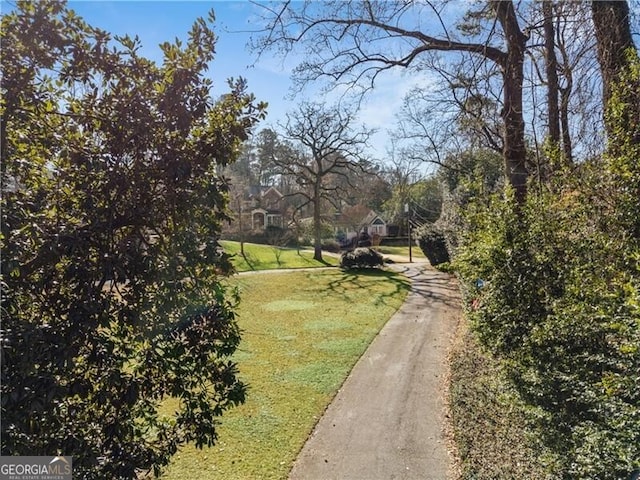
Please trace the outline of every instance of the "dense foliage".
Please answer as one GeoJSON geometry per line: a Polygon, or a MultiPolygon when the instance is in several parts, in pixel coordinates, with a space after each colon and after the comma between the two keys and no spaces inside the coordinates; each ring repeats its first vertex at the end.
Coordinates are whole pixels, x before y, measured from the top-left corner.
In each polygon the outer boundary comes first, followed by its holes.
{"type": "Polygon", "coordinates": [[[460,479],[520,479],[555,480],[559,477],[553,473],[553,456],[541,445],[529,414],[530,408],[519,398],[512,385],[502,374],[502,364],[480,345],[475,335],[467,329],[468,323],[462,322],[450,352],[451,368],[450,390],[448,395],[452,430],[456,441],[460,479]]]}
{"type": "Polygon", "coordinates": [[[450,257],[448,251],[444,232],[437,226],[432,224],[425,224],[418,229],[416,233],[419,245],[422,251],[428,259],[432,266],[436,266],[450,261],[450,257]]]}
{"type": "Polygon", "coordinates": [[[605,156],[556,175],[550,191],[530,195],[526,203],[520,206],[512,199],[497,199],[488,205],[481,202],[471,203],[467,209],[466,230],[456,262],[465,281],[473,326],[483,344],[502,361],[508,375],[522,399],[531,407],[545,446],[555,454],[554,474],[563,478],[625,479],[640,465],[640,272],[640,216],[637,208],[640,195],[640,135],[638,93],[640,70],[636,60],[614,92],[608,112],[607,122],[611,132],[608,152],[605,156]]]}
{"type": "Polygon", "coordinates": [[[242,81],[230,82],[230,91],[215,103],[210,96],[211,81],[203,76],[214,54],[215,36],[203,19],[196,21],[186,43],[163,44],[164,62],[160,66],[138,55],[138,39],[118,38],[91,27],[59,1],[21,2],[2,17],[2,251],[2,455],[72,455],[77,478],[134,478],[143,470],[159,471],[182,444],[211,445],[216,439],[216,418],[227,408],[244,400],[245,386],[236,378],[236,366],[229,359],[241,339],[234,317],[235,298],[219,282],[232,268],[216,242],[221,224],[226,218],[227,188],[215,169],[234,160],[248,131],[263,114],[242,81]],[[168,397],[178,398],[173,415],[159,416],[157,406],[168,397]]]}
{"type": "Polygon", "coordinates": [[[341,256],[340,263],[340,267],[344,269],[374,268],[383,266],[384,260],[381,254],[371,248],[365,247],[352,250],[354,251],[344,252],[341,256]]]}

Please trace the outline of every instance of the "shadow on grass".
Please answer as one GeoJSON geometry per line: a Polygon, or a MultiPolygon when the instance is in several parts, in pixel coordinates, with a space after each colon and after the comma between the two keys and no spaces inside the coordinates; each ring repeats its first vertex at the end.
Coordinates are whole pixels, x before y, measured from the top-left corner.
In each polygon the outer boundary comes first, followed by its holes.
{"type": "Polygon", "coordinates": [[[273,247],[273,257],[269,258],[261,258],[245,251],[244,253],[240,252],[236,253],[238,257],[243,259],[246,269],[240,268],[239,271],[256,271],[277,269],[298,268],[332,267],[336,265],[324,259],[318,261],[313,258],[313,252],[297,249],[296,254],[299,261],[291,263],[291,258],[282,257],[283,253],[290,249],[279,247],[273,247]]]}
{"type": "MultiPolygon", "coordinates": [[[[363,282],[364,278],[377,278],[385,282],[393,282],[395,286],[394,292],[386,294],[380,294],[379,303],[386,303],[386,297],[390,297],[402,290],[407,291],[412,295],[416,295],[428,301],[435,306],[439,304],[446,307],[458,307],[460,303],[460,294],[459,289],[453,277],[449,274],[438,272],[424,272],[414,268],[406,267],[398,272],[376,269],[360,269],[342,270],[344,276],[330,283],[329,287],[334,294],[341,295],[343,299],[348,300],[349,292],[353,290],[354,286],[366,289],[371,287],[371,281],[363,282]]],[[[363,290],[364,294],[369,294],[367,290],[363,290]]]]}
{"type": "Polygon", "coordinates": [[[408,292],[411,290],[411,284],[406,281],[402,276],[394,272],[377,269],[352,269],[348,270],[342,270],[343,275],[327,284],[332,294],[341,296],[344,300],[349,301],[356,288],[362,289],[362,295],[371,295],[370,291],[372,284],[370,280],[373,279],[392,284],[394,289],[385,293],[375,292],[376,297],[375,305],[386,304],[389,298],[395,298],[401,291],[408,292]],[[362,280],[369,279],[366,281],[362,280]]]}
{"type": "Polygon", "coordinates": [[[264,269],[268,262],[261,261],[257,258],[248,253],[244,252],[239,254],[240,258],[241,256],[248,267],[251,271],[261,270],[264,269]]]}
{"type": "Polygon", "coordinates": [[[316,260],[313,256],[313,251],[309,250],[303,250],[298,248],[296,252],[297,256],[298,256],[311,266],[314,266],[318,264],[321,264],[328,267],[335,265],[327,261],[324,256],[321,260],[316,260]],[[312,255],[310,256],[306,256],[302,254],[305,253],[312,255]]]}

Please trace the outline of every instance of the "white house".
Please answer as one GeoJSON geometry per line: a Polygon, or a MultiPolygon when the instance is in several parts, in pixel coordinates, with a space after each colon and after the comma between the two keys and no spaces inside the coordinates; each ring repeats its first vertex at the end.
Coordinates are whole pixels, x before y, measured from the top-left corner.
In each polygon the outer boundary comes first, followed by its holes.
{"type": "Polygon", "coordinates": [[[365,231],[372,239],[374,236],[383,237],[388,236],[388,230],[386,221],[373,210],[369,210],[364,217],[356,221],[351,221],[347,222],[344,218],[338,222],[341,226],[342,231],[345,233],[346,240],[351,240],[365,231]]]}

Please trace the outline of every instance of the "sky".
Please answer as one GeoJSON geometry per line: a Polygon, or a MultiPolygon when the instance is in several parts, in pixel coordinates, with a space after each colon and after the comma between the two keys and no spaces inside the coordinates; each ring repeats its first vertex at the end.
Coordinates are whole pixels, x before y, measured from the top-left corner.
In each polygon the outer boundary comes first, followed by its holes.
{"type": "MultiPolygon", "coordinates": [[[[291,99],[291,70],[297,63],[294,56],[285,62],[280,58],[270,57],[257,58],[257,54],[247,46],[252,32],[260,28],[257,22],[257,6],[247,1],[202,0],[194,1],[107,1],[86,0],[82,1],[69,1],[68,5],[91,25],[105,30],[114,35],[138,36],[143,44],[139,54],[159,62],[163,59],[159,45],[165,41],[172,41],[177,37],[185,39],[195,19],[199,17],[207,18],[209,10],[214,9],[216,19],[214,31],[218,37],[216,48],[216,57],[210,65],[209,75],[214,82],[214,96],[223,93],[226,88],[226,78],[242,76],[248,80],[248,89],[255,95],[257,100],[269,102],[267,119],[258,126],[258,130],[268,127],[277,129],[278,122],[284,123],[286,112],[292,112],[301,100],[319,100],[319,86],[313,86],[291,99]]],[[[399,74],[383,77],[363,104],[358,122],[378,131],[371,140],[370,156],[379,160],[384,159],[388,140],[388,130],[393,127],[394,115],[400,106],[404,95],[412,85],[402,80],[399,74]]]]}
{"type": "Polygon", "coordinates": [[[140,54],[160,63],[163,59],[159,44],[179,38],[185,40],[192,25],[199,16],[207,20],[209,11],[213,9],[216,16],[214,31],[218,37],[216,48],[216,57],[210,65],[208,74],[214,81],[214,96],[226,92],[226,80],[231,77],[245,77],[248,81],[250,91],[255,94],[258,100],[270,102],[271,117],[281,117],[289,106],[285,100],[290,82],[289,72],[277,67],[275,62],[263,62],[259,65],[253,66],[256,60],[256,55],[250,52],[247,45],[250,35],[248,31],[257,27],[251,25],[252,11],[255,7],[246,1],[106,1],[87,0],[83,1],[69,1],[68,5],[93,26],[101,28],[115,35],[139,36],[142,44],[140,54]]]}
{"type": "MultiPolygon", "coordinates": [[[[253,93],[258,101],[269,102],[268,117],[257,128],[277,128],[278,122],[285,122],[285,112],[293,112],[301,101],[307,100],[331,102],[320,97],[320,85],[312,86],[291,99],[291,71],[298,63],[294,55],[285,61],[280,58],[265,56],[259,59],[247,46],[252,33],[260,28],[258,7],[248,1],[236,0],[71,0],[67,4],[93,26],[102,28],[114,35],[138,35],[142,44],[141,55],[161,63],[162,55],[159,44],[179,38],[185,39],[195,19],[199,17],[207,18],[210,10],[214,10],[216,17],[214,29],[218,37],[217,54],[209,69],[209,74],[214,82],[214,96],[226,92],[226,78],[242,76],[247,79],[249,91],[253,93]]],[[[416,78],[404,74],[399,70],[392,70],[379,77],[374,90],[367,94],[358,118],[360,123],[377,130],[377,134],[372,137],[369,153],[373,159],[384,160],[389,143],[388,131],[395,127],[395,115],[400,109],[404,97],[416,84],[416,78]]],[[[0,0],[0,8],[4,11],[14,5],[14,0],[0,0]]],[[[426,76],[421,79],[422,86],[428,85],[431,80],[426,76]]],[[[459,0],[458,5],[463,10],[469,0],[459,0]]],[[[640,8],[640,2],[630,2],[634,9],[640,8]]]]}

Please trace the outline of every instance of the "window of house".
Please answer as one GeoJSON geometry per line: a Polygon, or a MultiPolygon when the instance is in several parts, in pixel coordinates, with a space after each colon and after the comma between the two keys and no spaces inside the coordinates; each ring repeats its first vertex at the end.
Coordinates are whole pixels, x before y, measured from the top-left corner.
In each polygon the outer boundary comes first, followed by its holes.
{"type": "Polygon", "coordinates": [[[371,234],[384,235],[386,234],[385,230],[385,226],[384,222],[380,219],[379,218],[375,220],[374,221],[370,227],[369,230],[371,234]]]}
{"type": "Polygon", "coordinates": [[[370,228],[370,232],[373,234],[382,235],[384,235],[384,226],[382,225],[372,225],[370,228]]]}
{"type": "Polygon", "coordinates": [[[267,225],[270,226],[282,226],[282,219],[281,215],[268,215],[267,218],[267,225]]]}

